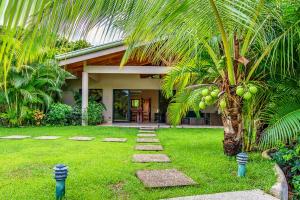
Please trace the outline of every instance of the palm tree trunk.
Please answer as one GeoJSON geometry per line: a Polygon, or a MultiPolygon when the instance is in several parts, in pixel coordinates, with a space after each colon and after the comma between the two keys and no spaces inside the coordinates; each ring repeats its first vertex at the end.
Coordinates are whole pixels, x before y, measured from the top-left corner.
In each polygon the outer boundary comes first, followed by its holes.
{"type": "Polygon", "coordinates": [[[229,156],[233,156],[239,153],[242,149],[242,140],[243,130],[242,117],[241,110],[240,99],[238,96],[234,95],[229,98],[228,99],[228,107],[223,114],[222,117],[223,124],[224,128],[224,142],[223,140],[224,153],[229,156]]]}

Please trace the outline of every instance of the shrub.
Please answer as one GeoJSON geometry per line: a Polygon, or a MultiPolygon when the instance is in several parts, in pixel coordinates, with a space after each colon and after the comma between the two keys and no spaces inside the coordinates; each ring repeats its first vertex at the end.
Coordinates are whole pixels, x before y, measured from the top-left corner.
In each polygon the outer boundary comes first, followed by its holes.
{"type": "Polygon", "coordinates": [[[281,167],[284,172],[293,191],[293,199],[299,199],[300,197],[300,149],[299,140],[298,143],[293,146],[283,146],[285,145],[280,146],[276,152],[272,155],[273,160],[275,160],[281,167]]]}
{"type": "Polygon", "coordinates": [[[53,125],[67,125],[68,120],[68,116],[70,115],[72,111],[72,107],[68,105],[59,103],[55,103],[57,104],[52,104],[49,109],[49,111],[47,114],[46,120],[48,124],[53,125]]]}
{"type": "MultiPolygon", "coordinates": [[[[90,101],[88,105],[88,109],[87,112],[88,116],[87,117],[89,126],[90,125],[95,125],[99,124],[103,122],[103,111],[105,110],[105,106],[101,103],[98,103],[94,101],[90,101]]],[[[82,105],[78,104],[74,106],[71,113],[67,116],[67,124],[70,125],[81,125],[82,121],[82,111],[81,106],[82,105]]]]}
{"type": "Polygon", "coordinates": [[[105,106],[101,103],[98,103],[94,101],[90,101],[88,107],[88,124],[91,125],[95,125],[103,122],[103,111],[105,110],[105,106]]]}
{"type": "Polygon", "coordinates": [[[68,120],[68,125],[81,125],[82,119],[82,115],[81,106],[79,105],[75,105],[73,108],[71,113],[67,116],[68,120]]]}
{"type": "Polygon", "coordinates": [[[0,122],[2,126],[16,127],[21,126],[27,125],[31,124],[33,117],[33,111],[32,109],[25,106],[23,106],[18,110],[14,108],[10,109],[7,109],[4,113],[0,113],[0,122]]]}
{"type": "Polygon", "coordinates": [[[36,126],[40,126],[42,123],[44,119],[45,115],[43,112],[43,111],[38,110],[34,110],[33,113],[33,119],[34,123],[36,126]]]}

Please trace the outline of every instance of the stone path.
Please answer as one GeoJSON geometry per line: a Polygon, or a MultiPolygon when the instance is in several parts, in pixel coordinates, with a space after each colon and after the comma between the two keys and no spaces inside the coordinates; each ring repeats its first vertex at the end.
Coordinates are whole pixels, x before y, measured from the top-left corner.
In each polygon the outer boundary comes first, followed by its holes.
{"type": "Polygon", "coordinates": [[[145,186],[151,188],[166,187],[181,186],[194,185],[197,183],[191,179],[181,172],[176,170],[177,169],[166,169],[164,170],[138,170],[136,174],[138,178],[142,181],[145,186]]]}
{"type": "Polygon", "coordinates": [[[61,137],[59,136],[38,136],[40,137],[35,137],[32,139],[41,140],[55,140],[61,137]]]}
{"type": "Polygon", "coordinates": [[[73,137],[69,138],[70,140],[81,141],[90,141],[94,139],[94,137],[79,136],[75,136],[77,137],[73,137]]]}
{"type": "Polygon", "coordinates": [[[160,162],[171,162],[170,158],[167,155],[163,154],[134,154],[133,156],[133,160],[134,162],[143,163],[160,162]]]}
{"type": "Polygon", "coordinates": [[[101,141],[106,142],[126,142],[127,140],[127,138],[105,138],[101,141]]]}
{"type": "Polygon", "coordinates": [[[139,133],[155,133],[155,131],[153,130],[139,130],[139,133]]]}
{"type": "Polygon", "coordinates": [[[136,136],[141,137],[155,137],[158,135],[154,134],[149,134],[151,133],[147,134],[139,134],[136,136]]]}
{"type": "Polygon", "coordinates": [[[136,142],[137,141],[139,143],[159,143],[160,142],[159,139],[155,138],[137,138],[136,142]]]}
{"type": "Polygon", "coordinates": [[[167,200],[280,200],[276,198],[268,194],[267,194],[260,190],[246,190],[248,191],[242,191],[230,192],[211,194],[185,197],[171,198],[167,200]]]}
{"type": "Polygon", "coordinates": [[[136,145],[135,150],[146,151],[162,151],[163,149],[164,148],[160,145],[136,145]]]}
{"type": "Polygon", "coordinates": [[[147,132],[147,130],[151,131],[155,131],[157,129],[154,127],[141,127],[138,129],[142,130],[146,130],[147,132]]]}
{"type": "Polygon", "coordinates": [[[4,139],[17,140],[29,138],[32,136],[18,135],[9,135],[11,136],[6,136],[0,137],[0,139],[4,139]]]}
{"type": "MultiPolygon", "coordinates": [[[[136,175],[144,185],[145,187],[152,188],[170,187],[175,186],[182,186],[193,185],[197,183],[181,172],[174,169],[166,169],[164,170],[137,170],[136,175]]],[[[133,154],[133,162],[142,163],[153,163],[151,162],[164,163],[171,162],[170,158],[165,154],[133,154]]],[[[138,143],[158,143],[160,142],[158,138],[153,138],[157,136],[155,133],[155,129],[143,127],[144,128],[140,128],[137,140],[138,143]]],[[[158,144],[154,145],[148,145],[136,145],[135,150],[146,151],[162,151],[163,149],[162,145],[158,144]]]]}

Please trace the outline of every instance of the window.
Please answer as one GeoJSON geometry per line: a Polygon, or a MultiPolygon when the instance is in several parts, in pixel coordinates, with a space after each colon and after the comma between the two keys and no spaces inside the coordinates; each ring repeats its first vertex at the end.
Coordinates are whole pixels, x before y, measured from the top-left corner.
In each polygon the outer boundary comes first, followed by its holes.
{"type": "Polygon", "coordinates": [[[132,99],[131,102],[131,107],[134,108],[139,108],[140,106],[140,100],[138,99],[132,99]]]}
{"type": "MultiPolygon", "coordinates": [[[[89,101],[95,101],[99,103],[102,103],[103,93],[102,89],[89,89],[89,101]]],[[[77,92],[76,92],[74,97],[76,102],[81,102],[82,96],[82,89],[79,89],[79,93],[77,92]]]]}

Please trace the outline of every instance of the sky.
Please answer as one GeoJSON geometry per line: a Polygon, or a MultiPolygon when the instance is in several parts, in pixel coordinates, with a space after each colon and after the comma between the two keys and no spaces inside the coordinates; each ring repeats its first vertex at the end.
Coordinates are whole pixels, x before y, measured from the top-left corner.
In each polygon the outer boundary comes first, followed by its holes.
{"type": "MultiPolygon", "coordinates": [[[[108,36],[104,38],[102,37],[104,30],[105,27],[102,26],[98,27],[100,26],[96,27],[95,27],[88,32],[86,39],[89,43],[93,45],[93,46],[108,43],[113,41],[117,41],[122,39],[122,35],[121,31],[115,31],[117,32],[113,35],[108,35],[108,36]]],[[[74,41],[74,39],[76,40],[78,38],[73,38],[74,41]]]]}
{"type": "MultiPolygon", "coordinates": [[[[117,41],[122,39],[122,32],[120,31],[115,31],[115,34],[113,35],[106,34],[108,35],[104,38],[102,36],[105,28],[105,24],[103,25],[104,24],[96,26],[89,31],[86,37],[87,38],[81,38],[75,34],[71,39],[71,40],[75,40],[84,39],[94,46],[107,43],[114,41],[117,41]]],[[[4,11],[5,10],[7,6],[8,0],[4,0],[2,1],[0,0],[0,25],[3,25],[4,11]]]]}

